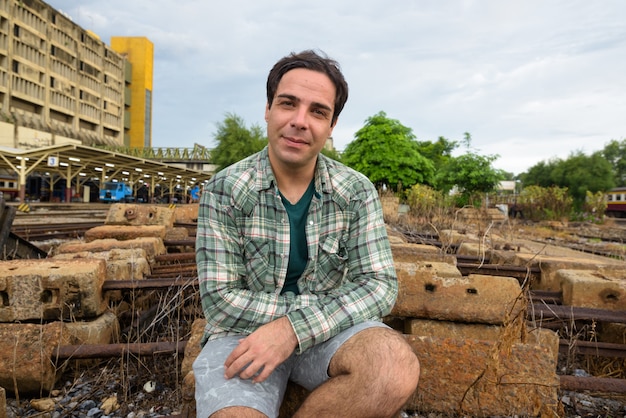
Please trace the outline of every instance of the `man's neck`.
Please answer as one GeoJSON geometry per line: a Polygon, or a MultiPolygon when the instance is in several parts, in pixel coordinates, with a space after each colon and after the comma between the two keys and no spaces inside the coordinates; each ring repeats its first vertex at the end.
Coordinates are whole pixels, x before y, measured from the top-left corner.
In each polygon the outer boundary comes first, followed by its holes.
{"type": "Polygon", "coordinates": [[[276,179],[278,187],[281,193],[289,202],[293,204],[297,203],[304,194],[314,177],[315,164],[309,167],[293,170],[283,167],[278,168],[273,168],[274,175],[276,179]]]}

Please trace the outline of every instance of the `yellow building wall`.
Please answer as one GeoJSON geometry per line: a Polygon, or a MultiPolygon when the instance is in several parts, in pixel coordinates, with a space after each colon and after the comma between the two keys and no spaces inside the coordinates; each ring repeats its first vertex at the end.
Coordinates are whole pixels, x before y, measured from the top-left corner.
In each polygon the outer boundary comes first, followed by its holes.
{"type": "Polygon", "coordinates": [[[154,46],[151,41],[144,37],[111,37],[111,49],[125,56],[132,66],[132,79],[129,87],[131,94],[130,119],[131,123],[128,132],[130,140],[129,147],[143,148],[152,146],[152,101],[153,79],[154,46]]]}

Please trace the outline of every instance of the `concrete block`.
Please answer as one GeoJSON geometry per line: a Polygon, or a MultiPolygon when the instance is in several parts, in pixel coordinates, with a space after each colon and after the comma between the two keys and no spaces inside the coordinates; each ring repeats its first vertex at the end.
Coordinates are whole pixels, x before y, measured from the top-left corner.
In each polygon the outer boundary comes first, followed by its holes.
{"type": "Polygon", "coordinates": [[[196,223],[198,218],[199,204],[197,203],[191,203],[193,204],[177,205],[174,209],[174,217],[176,223],[196,223]]]}
{"type": "Polygon", "coordinates": [[[100,239],[105,239],[110,238],[123,241],[143,237],[154,237],[162,239],[165,239],[167,228],[162,225],[142,225],[138,226],[132,225],[104,225],[89,229],[85,232],[84,237],[85,241],[89,242],[100,239]]]}
{"type": "Polygon", "coordinates": [[[504,343],[495,341],[473,340],[407,335],[407,340],[419,357],[421,365],[420,382],[416,392],[408,402],[405,410],[471,416],[557,416],[559,379],[556,373],[556,361],[551,349],[540,344],[504,343]]]}
{"type": "Polygon", "coordinates": [[[145,237],[122,241],[111,239],[96,240],[88,243],[78,240],[66,242],[59,245],[54,253],[57,254],[88,252],[103,252],[115,249],[134,249],[139,248],[143,249],[149,262],[153,261],[155,256],[164,254],[167,252],[162,239],[151,237],[145,237]]]}
{"type": "Polygon", "coordinates": [[[473,324],[436,320],[414,319],[407,319],[404,333],[409,335],[424,336],[428,336],[438,338],[450,338],[460,340],[465,340],[472,339],[499,342],[497,341],[509,340],[518,343],[527,343],[538,344],[550,350],[555,362],[558,361],[559,349],[559,337],[557,333],[551,330],[542,328],[536,328],[528,329],[519,325],[522,323],[516,323],[505,326],[471,323],[473,324]]]}
{"type": "Polygon", "coordinates": [[[33,324],[14,324],[0,323],[0,338],[6,348],[0,351],[0,386],[13,393],[17,390],[20,395],[31,393],[47,392],[51,390],[63,371],[63,365],[55,366],[51,360],[56,349],[61,345],[68,345],[76,343],[71,337],[66,325],[61,322],[54,322],[45,325],[33,324]]]}
{"type": "Polygon", "coordinates": [[[181,387],[182,398],[181,417],[184,418],[196,418],[197,414],[196,412],[195,391],[195,376],[192,370],[184,375],[181,387]]]}
{"type": "Polygon", "coordinates": [[[492,248],[484,243],[480,242],[464,242],[458,246],[456,254],[459,255],[472,256],[477,257],[481,257],[485,259],[490,260],[492,251],[492,248]]]}
{"type": "Polygon", "coordinates": [[[621,273],[620,277],[613,277],[603,274],[599,271],[577,270],[563,270],[556,271],[556,275],[559,279],[562,292],[562,301],[563,305],[570,306],[600,309],[615,311],[626,311],[626,282],[623,278],[624,273],[621,273]]]}
{"type": "Polygon", "coordinates": [[[445,263],[414,264],[408,263],[395,263],[399,284],[398,297],[390,315],[395,316],[434,319],[474,323],[501,324],[507,323],[518,315],[525,306],[525,301],[520,299],[521,289],[517,279],[507,277],[480,275],[470,275],[464,278],[457,269],[445,263]]]}
{"type": "Polygon", "coordinates": [[[110,209],[105,220],[105,225],[162,225],[166,227],[173,227],[175,219],[175,214],[174,209],[168,207],[155,205],[143,204],[113,204],[110,209]]]}
{"type": "Polygon", "coordinates": [[[482,324],[472,323],[473,324],[447,321],[424,319],[411,319],[406,319],[404,333],[407,334],[421,336],[428,336],[440,338],[469,339],[496,341],[501,337],[503,327],[499,325],[482,324]]]}
{"type": "Polygon", "coordinates": [[[106,304],[102,296],[102,286],[106,277],[106,264],[104,260],[98,259],[66,260],[42,259],[44,260],[16,260],[1,262],[0,275],[0,322],[7,322],[37,320],[48,320],[93,318],[103,313],[106,309],[106,304]]]}
{"type": "Polygon", "coordinates": [[[54,255],[51,259],[60,260],[83,259],[104,259],[106,263],[106,280],[142,280],[151,273],[151,268],[147,258],[144,248],[130,248],[128,249],[111,249],[110,251],[94,252],[89,252],[85,251],[76,253],[66,253],[54,255]]]}
{"type": "Polygon", "coordinates": [[[201,351],[200,341],[201,341],[206,323],[206,318],[198,318],[193,322],[190,337],[185,348],[184,358],[181,364],[181,373],[184,377],[190,372],[192,372],[192,365],[195,360],[201,351]]]}
{"type": "Polygon", "coordinates": [[[393,258],[395,263],[403,262],[414,263],[425,261],[441,262],[456,265],[456,256],[442,253],[440,249],[432,245],[407,243],[393,244],[392,242],[391,247],[393,258]]]}
{"type": "Polygon", "coordinates": [[[181,240],[185,240],[189,238],[189,232],[187,228],[181,227],[175,227],[173,228],[168,228],[165,235],[165,240],[177,241],[181,240]]]}
{"type": "MultiPolygon", "coordinates": [[[[118,319],[115,313],[109,311],[90,321],[85,320],[65,323],[74,345],[91,345],[116,343],[120,341],[120,327],[118,319]]],[[[96,367],[101,361],[101,359],[69,359],[65,362],[71,362],[74,368],[79,367],[96,367]]]]}
{"type": "Polygon", "coordinates": [[[595,258],[587,257],[582,253],[578,256],[544,255],[540,253],[524,252],[498,251],[494,251],[491,258],[491,264],[509,264],[528,267],[539,268],[541,272],[540,280],[532,282],[530,286],[531,290],[537,290],[560,291],[560,277],[556,274],[560,270],[596,270],[601,271],[605,274],[611,274],[615,272],[623,272],[626,265],[622,262],[618,262],[615,260],[606,259],[606,261],[595,258]]]}
{"type": "Polygon", "coordinates": [[[65,324],[69,333],[76,344],[107,344],[119,342],[119,336],[120,328],[117,316],[112,312],[106,312],[93,320],[89,321],[79,321],[69,322],[65,324]]]}

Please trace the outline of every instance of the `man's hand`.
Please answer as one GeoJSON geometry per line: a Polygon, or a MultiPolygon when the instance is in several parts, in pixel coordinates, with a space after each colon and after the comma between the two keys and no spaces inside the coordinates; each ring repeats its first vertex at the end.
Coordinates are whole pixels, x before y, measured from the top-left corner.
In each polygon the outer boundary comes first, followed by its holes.
{"type": "Polygon", "coordinates": [[[298,343],[296,336],[287,317],[283,317],[262,326],[252,333],[239,341],[238,347],[233,350],[225,362],[225,378],[229,379],[238,375],[243,379],[251,379],[255,383],[263,382],[273,372],[275,368],[287,359],[294,351],[298,343]]]}

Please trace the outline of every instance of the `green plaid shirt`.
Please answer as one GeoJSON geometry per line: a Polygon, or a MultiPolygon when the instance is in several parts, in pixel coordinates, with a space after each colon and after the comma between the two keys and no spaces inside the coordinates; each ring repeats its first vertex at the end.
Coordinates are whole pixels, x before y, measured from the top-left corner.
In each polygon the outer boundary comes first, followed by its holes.
{"type": "Polygon", "coordinates": [[[289,218],[280,198],[266,149],[217,173],[203,191],[199,207],[196,248],[196,257],[202,306],[207,322],[203,341],[235,334],[248,335],[262,325],[284,316],[288,316],[299,343],[298,354],[356,324],[368,320],[379,320],[391,310],[397,295],[397,280],[377,190],[365,176],[320,154],[315,171],[315,191],[307,217],[306,234],[309,258],[304,271],[298,282],[301,295],[279,294],[285,282],[289,256],[289,218]]]}

